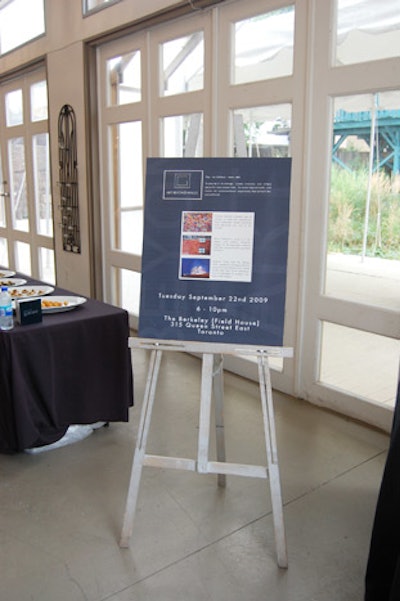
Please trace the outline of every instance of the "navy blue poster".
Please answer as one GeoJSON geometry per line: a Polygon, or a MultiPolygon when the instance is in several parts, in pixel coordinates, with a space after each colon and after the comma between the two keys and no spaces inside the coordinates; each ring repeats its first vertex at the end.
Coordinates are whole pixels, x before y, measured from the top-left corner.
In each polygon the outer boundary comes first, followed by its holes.
{"type": "Polygon", "coordinates": [[[273,346],[283,346],[289,212],[291,158],[180,158],[160,159],[147,160],[146,193],[139,330],[139,337],[157,339],[213,342],[273,346]]]}

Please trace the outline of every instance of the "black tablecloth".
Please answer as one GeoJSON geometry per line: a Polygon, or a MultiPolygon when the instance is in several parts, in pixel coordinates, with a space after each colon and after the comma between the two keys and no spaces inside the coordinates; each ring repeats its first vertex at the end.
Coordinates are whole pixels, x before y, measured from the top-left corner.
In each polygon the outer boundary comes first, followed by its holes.
{"type": "MultiPolygon", "coordinates": [[[[13,330],[0,332],[0,452],[10,453],[54,442],[62,437],[70,424],[88,424],[98,422],[128,421],[128,411],[133,402],[133,387],[130,354],[128,347],[129,328],[127,312],[114,306],[88,298],[86,303],[68,312],[44,314],[42,323],[23,326],[16,324],[13,330]]],[[[52,295],[69,295],[74,294],[57,287],[52,295]]],[[[23,276],[32,285],[38,283],[23,276]]]]}
{"type": "Polygon", "coordinates": [[[391,438],[391,439],[378,499],[372,533],[366,575],[365,601],[400,601],[400,595],[400,372],[391,438]]]}

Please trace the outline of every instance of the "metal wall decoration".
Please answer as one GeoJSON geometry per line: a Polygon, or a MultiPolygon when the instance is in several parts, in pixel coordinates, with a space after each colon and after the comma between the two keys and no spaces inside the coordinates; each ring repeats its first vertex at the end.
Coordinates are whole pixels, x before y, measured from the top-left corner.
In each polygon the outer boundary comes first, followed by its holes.
{"type": "Polygon", "coordinates": [[[76,122],[74,110],[71,106],[66,104],[60,110],[58,121],[59,170],[59,180],[61,204],[60,203],[61,217],[61,223],[63,242],[63,249],[68,252],[81,253],[79,214],[78,183],[77,149],[76,142],[76,122]]]}

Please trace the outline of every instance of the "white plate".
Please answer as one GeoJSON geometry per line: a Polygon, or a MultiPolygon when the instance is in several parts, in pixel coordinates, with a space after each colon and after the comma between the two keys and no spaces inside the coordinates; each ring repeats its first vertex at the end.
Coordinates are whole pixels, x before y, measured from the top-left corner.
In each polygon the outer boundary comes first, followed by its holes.
{"type": "Polygon", "coordinates": [[[47,295],[54,291],[54,287],[46,285],[42,285],[40,286],[18,286],[9,288],[9,292],[12,299],[31,298],[35,298],[47,295]]]}
{"type": "Polygon", "coordinates": [[[27,280],[18,278],[10,277],[6,277],[8,278],[1,278],[0,281],[0,286],[14,287],[23,285],[27,283],[27,280]]]}
{"type": "Polygon", "coordinates": [[[0,269],[0,278],[7,278],[15,276],[15,271],[4,270],[0,269]]]}
{"type": "Polygon", "coordinates": [[[50,296],[46,298],[42,298],[42,313],[56,313],[60,312],[69,311],[86,302],[87,298],[76,296],[50,296]]]}

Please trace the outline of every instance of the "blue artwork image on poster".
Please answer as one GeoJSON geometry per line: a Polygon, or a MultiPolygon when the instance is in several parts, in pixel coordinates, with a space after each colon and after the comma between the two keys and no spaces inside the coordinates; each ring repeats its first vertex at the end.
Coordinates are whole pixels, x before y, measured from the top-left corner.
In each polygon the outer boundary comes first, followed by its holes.
{"type": "Polygon", "coordinates": [[[148,159],[147,163],[139,334],[141,338],[245,344],[268,346],[283,346],[289,216],[291,159],[253,158],[170,158],[166,159],[148,159]]]}

